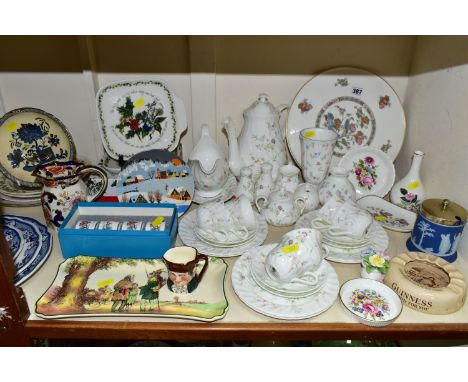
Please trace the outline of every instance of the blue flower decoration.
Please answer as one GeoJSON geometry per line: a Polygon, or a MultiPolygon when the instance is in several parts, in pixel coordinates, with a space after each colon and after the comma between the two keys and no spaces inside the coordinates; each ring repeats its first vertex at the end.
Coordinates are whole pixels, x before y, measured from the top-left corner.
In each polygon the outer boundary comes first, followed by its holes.
{"type": "Polygon", "coordinates": [[[21,163],[24,159],[22,155],[22,151],[19,149],[15,149],[12,153],[8,154],[7,158],[11,163],[13,168],[18,168],[21,163]]]}
{"type": "Polygon", "coordinates": [[[147,132],[151,131],[152,127],[146,123],[144,123],[143,128],[144,131],[147,132]]]}
{"type": "Polygon", "coordinates": [[[48,143],[52,146],[58,146],[58,145],[60,142],[60,140],[57,135],[53,134],[51,134],[48,138],[48,143]]]}
{"type": "Polygon", "coordinates": [[[46,135],[46,132],[42,130],[40,126],[36,124],[28,123],[24,124],[22,124],[22,127],[17,130],[17,132],[19,139],[26,143],[33,143],[38,140],[42,138],[46,135]]]}

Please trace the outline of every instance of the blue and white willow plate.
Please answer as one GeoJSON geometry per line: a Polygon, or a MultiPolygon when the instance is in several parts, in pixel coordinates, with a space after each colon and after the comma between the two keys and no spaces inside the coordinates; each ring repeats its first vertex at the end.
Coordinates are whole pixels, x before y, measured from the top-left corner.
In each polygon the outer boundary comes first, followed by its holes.
{"type": "Polygon", "coordinates": [[[30,277],[38,270],[48,257],[51,251],[52,243],[52,239],[47,227],[36,220],[28,217],[9,215],[0,216],[0,223],[4,228],[4,233],[9,243],[16,269],[16,274],[13,280],[15,285],[20,285],[30,277]],[[17,235],[13,240],[7,236],[14,231],[17,235]],[[11,250],[12,248],[18,251],[11,250]]]}

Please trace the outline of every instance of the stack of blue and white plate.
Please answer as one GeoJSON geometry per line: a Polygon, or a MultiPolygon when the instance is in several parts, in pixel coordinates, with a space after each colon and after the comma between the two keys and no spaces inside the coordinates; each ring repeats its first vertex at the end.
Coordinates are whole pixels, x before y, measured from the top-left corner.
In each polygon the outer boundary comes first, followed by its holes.
{"type": "Polygon", "coordinates": [[[16,274],[13,281],[15,285],[20,285],[34,274],[46,260],[51,252],[52,244],[52,238],[46,226],[34,219],[28,217],[9,215],[0,215],[0,229],[3,233],[10,248],[10,252],[13,258],[16,269],[16,274]]]}

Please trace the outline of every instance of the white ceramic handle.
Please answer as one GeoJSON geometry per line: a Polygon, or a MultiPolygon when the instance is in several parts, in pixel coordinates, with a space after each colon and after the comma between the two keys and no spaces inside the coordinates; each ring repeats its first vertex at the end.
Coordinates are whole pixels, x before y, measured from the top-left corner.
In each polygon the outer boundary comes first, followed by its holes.
{"type": "Polygon", "coordinates": [[[300,197],[296,198],[294,202],[296,206],[298,206],[300,209],[300,214],[301,216],[305,208],[306,204],[306,203],[304,199],[305,198],[300,197]],[[302,203],[302,207],[301,205],[302,203]]]}
{"type": "Polygon", "coordinates": [[[351,232],[339,230],[341,229],[334,227],[329,227],[327,231],[327,233],[331,236],[337,237],[340,236],[349,236],[353,237],[354,234],[351,232]]]}
{"type": "Polygon", "coordinates": [[[239,239],[243,240],[247,239],[249,233],[246,227],[240,227],[236,229],[231,229],[229,232],[231,233],[239,239]]]}
{"type": "Polygon", "coordinates": [[[262,209],[266,201],[266,198],[262,196],[261,196],[257,198],[256,197],[255,204],[259,212],[261,212],[262,209]],[[263,202],[261,206],[259,204],[260,200],[263,200],[263,202]]]}
{"type": "Polygon", "coordinates": [[[326,222],[321,218],[316,218],[312,220],[311,225],[312,228],[320,230],[330,228],[330,224],[326,222]]]}
{"type": "Polygon", "coordinates": [[[329,248],[324,245],[321,246],[323,247],[321,247],[323,251],[321,252],[322,256],[322,261],[329,256],[329,252],[330,252],[329,248]],[[325,253],[325,255],[322,254],[325,253]]]}
{"type": "Polygon", "coordinates": [[[297,283],[311,286],[315,286],[316,285],[318,281],[318,277],[316,274],[309,272],[305,272],[304,275],[310,277],[314,279],[313,281],[304,280],[299,278],[295,278],[291,280],[291,283],[297,283]]]}

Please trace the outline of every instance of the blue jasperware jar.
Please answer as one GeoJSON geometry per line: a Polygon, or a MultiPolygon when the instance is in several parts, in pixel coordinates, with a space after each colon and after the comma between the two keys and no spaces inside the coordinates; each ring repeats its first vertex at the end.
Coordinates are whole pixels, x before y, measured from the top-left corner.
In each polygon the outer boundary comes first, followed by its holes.
{"type": "Polygon", "coordinates": [[[422,204],[411,235],[406,244],[409,250],[423,252],[440,257],[449,262],[455,261],[457,257],[457,247],[465,224],[467,219],[467,211],[461,206],[446,199],[427,199],[422,204]]]}

